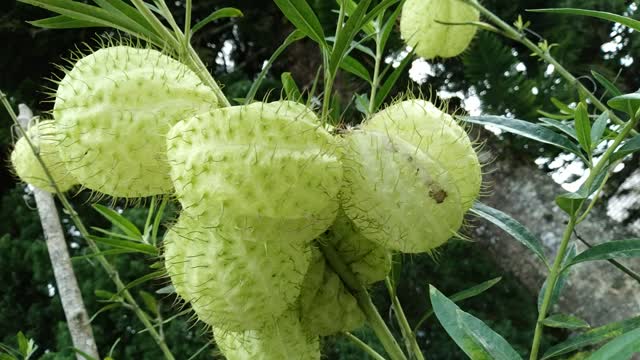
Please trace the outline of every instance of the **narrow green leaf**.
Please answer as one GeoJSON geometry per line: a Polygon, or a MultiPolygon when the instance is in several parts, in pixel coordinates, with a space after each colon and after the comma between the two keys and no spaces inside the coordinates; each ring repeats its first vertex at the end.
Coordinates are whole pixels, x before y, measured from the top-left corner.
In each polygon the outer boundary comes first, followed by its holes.
{"type": "Polygon", "coordinates": [[[255,96],[272,65],[277,59],[291,44],[304,38],[305,34],[299,30],[294,30],[283,42],[275,51],[265,65],[255,81],[253,83],[245,99],[245,104],[250,104],[254,100],[255,96]]]}
{"type": "Polygon", "coordinates": [[[17,336],[18,348],[21,354],[26,357],[28,354],[29,350],[28,341],[24,334],[20,330],[17,334],[17,336]]]}
{"type": "MultiPolygon", "coordinates": [[[[356,9],[358,5],[352,0],[337,0],[337,1],[340,5],[344,7],[345,12],[347,16],[351,16],[354,12],[356,9]]],[[[364,24],[363,23],[362,30],[369,35],[373,35],[376,31],[373,22],[369,22],[364,24]]]]}
{"type": "Polygon", "coordinates": [[[614,162],[640,150],[640,135],[638,135],[625,142],[611,157],[611,161],[614,162]]]}
{"type": "Polygon", "coordinates": [[[591,125],[587,108],[584,103],[580,102],[577,107],[575,113],[575,125],[577,137],[579,142],[584,150],[589,154],[591,150],[591,125]]]}
{"type": "Polygon", "coordinates": [[[612,97],[616,97],[622,95],[623,93],[610,81],[605,77],[597,72],[592,70],[591,73],[595,80],[603,86],[606,90],[612,97]]]}
{"type": "Polygon", "coordinates": [[[591,137],[592,151],[599,143],[603,136],[606,129],[607,129],[607,125],[609,118],[607,112],[603,112],[595,121],[591,130],[591,137]]]}
{"type": "MultiPolygon", "coordinates": [[[[568,279],[570,274],[570,269],[566,268],[566,264],[567,264],[576,256],[577,248],[575,243],[571,243],[562,260],[563,271],[561,271],[552,293],[549,305],[550,308],[557,302],[568,279]]],[[[537,300],[538,312],[541,309],[545,294],[547,286],[547,282],[545,281],[542,286],[540,291],[539,291],[537,300]]]]}
{"type": "Polygon", "coordinates": [[[399,2],[404,1],[402,0],[383,0],[370,11],[365,17],[363,21],[363,23],[368,23],[374,20],[381,13],[385,11],[390,7],[399,2]]]}
{"type": "Polygon", "coordinates": [[[587,360],[626,360],[631,359],[634,354],[640,353],[640,328],[626,333],[615,338],[590,356],[587,360]]]}
{"type": "Polygon", "coordinates": [[[156,33],[153,27],[141,13],[134,7],[128,4],[121,0],[92,0],[102,8],[108,11],[115,12],[124,16],[128,18],[147,29],[150,33],[156,33]]]}
{"type": "Polygon", "coordinates": [[[116,294],[109,291],[99,289],[95,289],[97,290],[94,290],[94,295],[99,298],[107,300],[111,300],[115,298],[116,294]]]}
{"type": "Polygon", "coordinates": [[[380,107],[384,102],[391,91],[409,63],[413,60],[414,51],[412,50],[402,61],[396,69],[389,75],[380,88],[376,96],[375,102],[375,106],[374,111],[380,108],[380,107]]]}
{"type": "Polygon", "coordinates": [[[175,287],[172,285],[168,285],[164,287],[157,290],[156,293],[159,294],[165,295],[166,294],[171,294],[175,293],[175,287]]]}
{"type": "MultiPolygon", "coordinates": [[[[7,354],[3,353],[0,353],[0,360],[18,360],[18,358],[12,355],[7,354]]],[[[7,349],[3,349],[3,351],[8,351],[7,349]]]]}
{"type": "Polygon", "coordinates": [[[543,117],[544,118],[539,118],[540,121],[553,127],[556,128],[569,136],[574,139],[577,140],[577,136],[575,128],[569,125],[551,118],[547,118],[543,117]]]}
{"type": "Polygon", "coordinates": [[[106,245],[113,247],[125,249],[141,253],[145,253],[151,255],[158,256],[158,249],[153,246],[141,243],[133,242],[124,240],[108,238],[93,236],[89,238],[98,243],[106,245]]]}
{"type": "Polygon", "coordinates": [[[127,235],[118,233],[95,227],[92,226],[91,229],[93,230],[109,236],[132,241],[141,242],[141,238],[134,237],[127,235]]]}
{"type": "MultiPolygon", "coordinates": [[[[85,359],[83,360],[99,360],[101,359],[97,359],[79,349],[75,348],[72,348],[72,350],[76,353],[80,355],[85,359]]],[[[105,360],[109,360],[108,356],[105,360]]]]}
{"type": "Polygon", "coordinates": [[[398,18],[402,10],[404,0],[402,0],[400,3],[386,21],[381,30],[381,33],[379,39],[381,49],[385,49],[389,38],[395,25],[398,18]]]}
{"type": "Polygon", "coordinates": [[[606,20],[613,22],[616,22],[635,30],[640,32],[640,21],[635,20],[631,18],[607,12],[590,10],[573,8],[552,8],[548,9],[540,9],[526,10],[532,12],[540,12],[560,14],[578,15],[587,16],[598,18],[606,20]]]}
{"type": "Polygon", "coordinates": [[[550,100],[562,113],[570,115],[574,114],[575,110],[571,108],[556,98],[552,97],[550,100]]]}
{"type": "Polygon", "coordinates": [[[547,118],[561,121],[566,120],[573,119],[573,116],[571,115],[555,114],[551,113],[541,110],[537,110],[538,113],[547,118]]]}
{"type": "Polygon", "coordinates": [[[121,230],[127,235],[138,239],[142,242],[142,234],[136,226],[131,222],[123,216],[115,211],[105,206],[98,204],[93,204],[92,207],[108,220],[115,226],[121,230]]]}
{"type": "Polygon", "coordinates": [[[640,239],[629,239],[625,240],[616,240],[596,245],[588,249],[576,256],[568,266],[571,266],[580,263],[590,261],[604,260],[624,258],[635,258],[640,257],[640,239]]]}
{"type": "Polygon", "coordinates": [[[103,27],[104,25],[94,22],[78,20],[72,18],[65,15],[61,15],[52,17],[39,20],[32,21],[28,21],[31,25],[42,28],[49,29],[65,29],[82,28],[99,27],[103,27]]]}
{"type": "Polygon", "coordinates": [[[358,77],[370,83],[372,82],[371,76],[369,72],[364,65],[363,65],[357,60],[350,56],[346,56],[343,60],[341,64],[341,68],[358,77]]]}
{"type": "Polygon", "coordinates": [[[98,316],[103,313],[112,309],[118,308],[122,306],[122,303],[112,303],[104,306],[94,313],[89,320],[89,323],[93,322],[97,317],[98,316]]]}
{"type": "Polygon", "coordinates": [[[200,21],[192,27],[192,34],[196,32],[202,28],[206,25],[216,20],[223,18],[228,18],[241,17],[245,15],[239,10],[231,7],[226,7],[228,8],[223,8],[215,11],[204,19],[200,21]]]}
{"type": "Polygon", "coordinates": [[[464,121],[481,125],[491,125],[499,128],[505,131],[531,139],[543,143],[550,144],[571,152],[579,156],[584,159],[581,149],[574,143],[564,136],[546,128],[540,125],[516,119],[497,116],[473,116],[469,117],[458,117],[464,121]]]}
{"type": "Polygon", "coordinates": [[[151,235],[153,245],[157,245],[158,241],[158,232],[160,225],[161,222],[163,218],[166,207],[168,202],[168,198],[164,197],[162,200],[159,208],[155,215],[152,228],[151,235]]]}
{"type": "Polygon", "coordinates": [[[545,360],[557,356],[563,355],[588,346],[596,345],[602,342],[626,333],[635,329],[640,328],[640,317],[633,318],[618,322],[611,323],[600,327],[594,328],[579,335],[572,337],[565,341],[552,347],[546,352],[541,360],[545,360]]]}
{"type": "Polygon", "coordinates": [[[556,197],[555,201],[558,206],[564,211],[571,216],[575,215],[582,205],[588,196],[587,194],[575,193],[566,193],[560,195],[556,197]]]}
{"type": "Polygon", "coordinates": [[[327,47],[323,30],[319,20],[306,0],[273,0],[290,22],[310,38],[318,43],[323,48],[327,47]]]}
{"type": "Polygon", "coordinates": [[[519,242],[531,250],[548,266],[548,262],[544,253],[544,248],[539,239],[535,236],[523,225],[505,213],[477,201],[473,206],[471,210],[473,213],[487,220],[500,228],[506,232],[519,242]]]}
{"type": "Polygon", "coordinates": [[[626,94],[614,97],[615,98],[610,99],[607,103],[611,108],[622,111],[628,113],[632,118],[636,113],[640,107],[640,92],[636,92],[634,93],[626,94]]]}
{"type": "Polygon", "coordinates": [[[145,291],[141,290],[139,293],[142,298],[145,305],[148,310],[157,317],[159,316],[159,311],[158,307],[157,302],[153,295],[145,291]]]}
{"type": "Polygon", "coordinates": [[[139,251],[124,249],[109,249],[111,250],[107,250],[94,253],[86,254],[88,255],[75,256],[70,259],[73,261],[77,261],[81,260],[90,259],[101,256],[113,256],[137,252],[139,251]]]}
{"type": "Polygon", "coordinates": [[[302,100],[302,95],[297,84],[296,83],[290,72],[285,72],[281,74],[281,80],[287,99],[298,102],[302,100]]]}
{"type": "MultiPolygon", "coordinates": [[[[483,293],[488,290],[501,281],[502,277],[498,277],[484,282],[480,284],[476,285],[472,287],[456,293],[448,298],[455,303],[458,303],[467,299],[475,297],[483,293]]],[[[430,307],[420,319],[414,329],[415,333],[420,327],[427,319],[433,315],[433,309],[430,307]]]]}
{"type": "Polygon", "coordinates": [[[464,312],[452,301],[445,296],[434,287],[430,285],[430,298],[436,316],[451,338],[455,341],[459,348],[465,352],[471,359],[478,360],[513,360],[521,358],[502,337],[494,332],[481,321],[470,315],[464,312]]]}
{"type": "Polygon", "coordinates": [[[331,74],[335,74],[338,68],[341,67],[348,50],[349,46],[362,27],[363,19],[372,0],[361,0],[356,8],[348,19],[336,38],[329,63],[329,70],[331,74]]]}
{"type": "Polygon", "coordinates": [[[119,294],[126,290],[133,288],[151,280],[158,279],[167,274],[165,270],[160,270],[145,275],[128,283],[123,289],[119,291],[119,294]]]}
{"type": "Polygon", "coordinates": [[[570,329],[572,330],[577,329],[583,329],[591,327],[587,322],[581,319],[574,316],[562,314],[555,314],[544,319],[541,323],[548,327],[570,329]]]}
{"type": "Polygon", "coordinates": [[[355,94],[355,101],[356,109],[367,117],[371,114],[369,114],[369,109],[370,101],[368,95],[369,94],[355,94]]]}
{"type": "MultiPolygon", "coordinates": [[[[352,41],[349,50],[346,52],[349,53],[354,49],[356,49],[369,56],[374,59],[375,59],[375,53],[368,47],[364,45],[360,42],[352,41]]],[[[331,43],[335,43],[335,37],[327,37],[326,40],[331,43]]]]}

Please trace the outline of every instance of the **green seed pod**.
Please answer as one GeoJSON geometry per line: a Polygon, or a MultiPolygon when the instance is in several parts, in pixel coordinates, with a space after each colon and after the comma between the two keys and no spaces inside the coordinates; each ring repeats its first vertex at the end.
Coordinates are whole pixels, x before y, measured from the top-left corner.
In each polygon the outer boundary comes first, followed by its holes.
{"type": "MultiPolygon", "coordinates": [[[[43,121],[29,128],[26,134],[37,151],[59,189],[63,192],[68,190],[77,183],[69,173],[60,159],[57,147],[60,145],[60,139],[53,121],[43,121]]],[[[33,185],[48,192],[55,192],[55,188],[51,184],[45,172],[26,139],[24,137],[19,139],[11,155],[11,161],[16,173],[22,181],[33,185]]]]}
{"type": "Polygon", "coordinates": [[[432,103],[422,100],[408,100],[393,105],[377,113],[365,124],[364,129],[381,131],[401,138],[414,146],[427,153],[444,167],[458,188],[465,212],[470,209],[480,192],[482,179],[482,170],[476,153],[467,133],[456,121],[453,117],[435,107],[432,103]]]}
{"type": "Polygon", "coordinates": [[[356,329],[364,325],[365,315],[360,309],[356,300],[346,288],[337,274],[326,264],[326,260],[320,251],[314,249],[312,261],[304,281],[300,297],[301,320],[304,327],[310,334],[325,336],[356,329]]]}
{"type": "Polygon", "coordinates": [[[346,135],[347,148],[343,159],[345,184],[342,193],[344,210],[363,236],[384,247],[407,253],[427,252],[442,244],[455,234],[462,224],[463,214],[459,191],[445,168],[437,161],[405,141],[382,132],[356,130],[346,135]]]}
{"type": "Polygon", "coordinates": [[[417,55],[429,59],[437,57],[449,58],[459,55],[468,47],[476,32],[476,27],[472,25],[447,25],[436,22],[461,23],[479,21],[479,13],[476,9],[460,0],[406,0],[403,6],[400,24],[401,35],[408,45],[414,48],[417,55]]]}
{"type": "Polygon", "coordinates": [[[60,154],[68,169],[81,185],[93,190],[116,197],[140,197],[173,192],[166,157],[165,135],[172,125],[183,119],[217,107],[216,95],[188,67],[156,50],[118,46],[101,49],[79,60],[59,83],[53,113],[62,136],[60,154]]]}
{"type": "Polygon", "coordinates": [[[167,137],[168,156],[171,167],[171,177],[175,185],[176,195],[186,212],[193,216],[202,216],[224,226],[226,217],[255,218],[252,224],[259,227],[271,223],[276,223],[269,232],[278,231],[284,235],[292,234],[300,241],[311,241],[330,226],[336,215],[338,204],[337,194],[342,182],[342,169],[337,152],[337,141],[314,120],[315,116],[302,106],[303,113],[295,115],[294,111],[301,108],[280,103],[265,104],[254,103],[250,105],[218,109],[180,122],[172,128],[167,137]]]}
{"type": "Polygon", "coordinates": [[[255,236],[252,229],[245,232],[240,223],[232,224],[237,230],[232,236],[222,235],[211,224],[190,217],[183,213],[177,223],[168,232],[165,238],[165,266],[178,295],[191,305],[200,320],[207,324],[226,330],[237,331],[260,329],[295,304],[299,296],[304,276],[310,263],[311,252],[307,244],[292,243],[283,241],[278,236],[270,237],[268,233],[255,236]]]}
{"type": "Polygon", "coordinates": [[[287,310],[284,314],[261,329],[239,333],[214,328],[214,335],[217,346],[229,360],[319,360],[321,356],[319,338],[315,336],[311,336],[303,330],[297,311],[287,310]]]}
{"type": "Polygon", "coordinates": [[[392,259],[391,252],[387,249],[369,240],[361,234],[350,219],[341,211],[336,218],[334,223],[325,236],[322,237],[322,241],[328,241],[336,250],[340,254],[343,261],[348,264],[352,271],[363,284],[371,284],[385,279],[392,267],[392,259]]]}

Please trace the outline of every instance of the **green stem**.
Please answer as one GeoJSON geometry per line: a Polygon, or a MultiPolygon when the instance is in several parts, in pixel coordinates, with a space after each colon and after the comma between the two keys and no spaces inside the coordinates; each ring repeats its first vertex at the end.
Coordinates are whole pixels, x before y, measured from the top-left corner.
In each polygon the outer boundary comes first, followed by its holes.
{"type": "Polygon", "coordinates": [[[322,111],[321,119],[323,124],[328,123],[329,109],[331,103],[333,87],[336,74],[331,71],[329,64],[331,56],[330,55],[335,49],[336,44],[342,29],[345,16],[345,8],[340,1],[340,6],[337,24],[336,26],[335,37],[336,41],[334,42],[333,47],[330,52],[324,45],[321,45],[321,50],[323,53],[324,79],[324,91],[322,111]]]}
{"type": "Polygon", "coordinates": [[[189,45],[187,51],[187,55],[189,64],[192,68],[205,84],[209,86],[213,90],[216,95],[221,106],[226,107],[232,106],[222,91],[220,87],[206,67],[191,45],[189,45]]]}
{"type": "Polygon", "coordinates": [[[320,247],[332,269],[337,273],[344,283],[354,296],[367,319],[369,325],[373,330],[382,344],[385,350],[392,360],[408,360],[402,350],[383,320],[372,301],[366,289],[353,273],[349,267],[341,258],[334,248],[327,244],[319,243],[320,247]]]}
{"type": "MultiPolygon", "coordinates": [[[[588,89],[548,52],[543,50],[515,28],[504,21],[499,17],[483,6],[476,0],[464,0],[477,9],[493,23],[506,33],[507,36],[519,42],[525,46],[538,56],[550,64],[554,66],[555,70],[573,86],[586,95],[598,109],[609,114],[610,119],[615,123],[622,126],[626,123],[621,119],[603,103],[601,102],[599,98],[588,89]]],[[[634,136],[638,134],[634,129],[630,132],[634,136]]]]}
{"type": "Polygon", "coordinates": [[[192,0],[187,0],[186,2],[185,17],[185,27],[184,31],[185,41],[185,50],[189,47],[191,35],[191,27],[192,5],[192,0]]]}
{"type": "Polygon", "coordinates": [[[119,277],[118,273],[103,255],[95,242],[90,238],[90,234],[66,197],[60,190],[47,167],[42,160],[35,147],[18,121],[16,116],[4,93],[0,92],[0,99],[32,150],[49,181],[54,188],[57,196],[78,230],[85,239],[101,265],[118,289],[118,292],[123,294],[125,299],[130,307],[138,317],[160,348],[167,360],[173,360],[175,359],[166,344],[164,338],[160,336],[153,326],[147,315],[141,309],[124,284],[119,277]]]}
{"type": "Polygon", "coordinates": [[[165,40],[170,47],[176,51],[178,51],[181,47],[180,43],[174,36],[162,23],[152,12],[145,4],[143,0],[132,0],[132,3],[151,25],[154,29],[161,39],[165,40]]]}
{"type": "Polygon", "coordinates": [[[368,110],[369,114],[373,114],[376,109],[376,99],[380,78],[380,67],[382,59],[382,54],[383,50],[381,46],[381,36],[380,25],[383,19],[382,14],[379,15],[376,27],[376,49],[374,69],[374,73],[372,81],[372,85],[370,98],[369,109],[368,110]]]}
{"type": "Polygon", "coordinates": [[[346,337],[362,350],[370,356],[375,360],[385,360],[384,358],[369,346],[361,340],[352,334],[347,332],[343,334],[346,337]]]}
{"type": "Polygon", "coordinates": [[[425,359],[415,337],[414,333],[411,328],[402,308],[401,304],[391,283],[389,277],[386,277],[385,283],[392,301],[392,306],[402,333],[405,344],[413,359],[421,360],[425,360],[425,359]]]}

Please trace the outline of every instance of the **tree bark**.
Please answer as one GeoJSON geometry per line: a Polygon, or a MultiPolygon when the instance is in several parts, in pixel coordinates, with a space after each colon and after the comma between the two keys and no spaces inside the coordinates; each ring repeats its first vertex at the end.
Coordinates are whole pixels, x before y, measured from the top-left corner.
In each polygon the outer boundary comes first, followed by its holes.
{"type": "MultiPolygon", "coordinates": [[[[88,316],[71,262],[63,230],[53,196],[44,190],[34,187],[33,191],[45,238],[59,294],[74,347],[96,359],[100,359],[88,316]]],[[[20,112],[18,119],[24,129],[26,129],[33,115],[30,109],[21,103],[19,107],[20,112]]],[[[75,357],[79,360],[86,359],[78,353],[75,357]]]]}

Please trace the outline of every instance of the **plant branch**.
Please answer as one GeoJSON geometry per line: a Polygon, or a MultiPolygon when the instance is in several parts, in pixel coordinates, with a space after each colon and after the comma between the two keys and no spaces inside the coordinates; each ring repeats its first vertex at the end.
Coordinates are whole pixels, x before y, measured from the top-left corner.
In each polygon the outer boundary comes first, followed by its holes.
{"type": "Polygon", "coordinates": [[[397,321],[400,326],[401,332],[407,348],[411,355],[412,359],[425,360],[414,334],[405,315],[398,297],[390,282],[389,277],[386,277],[385,283],[392,301],[392,307],[397,321]]]}
{"type": "Polygon", "coordinates": [[[370,356],[375,360],[385,360],[385,358],[383,357],[374,350],[369,346],[357,337],[352,334],[348,332],[344,332],[344,336],[351,341],[358,347],[370,356]]]}

